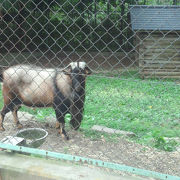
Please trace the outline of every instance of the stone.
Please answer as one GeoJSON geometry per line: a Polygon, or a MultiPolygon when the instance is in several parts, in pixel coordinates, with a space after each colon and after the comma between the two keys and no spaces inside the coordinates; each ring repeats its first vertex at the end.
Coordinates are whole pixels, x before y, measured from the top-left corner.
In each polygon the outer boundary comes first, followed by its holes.
{"type": "MultiPolygon", "coordinates": [[[[26,112],[24,112],[18,111],[18,117],[20,121],[20,122],[25,121],[33,120],[35,117],[33,115],[26,112]]],[[[5,118],[5,122],[11,120],[13,120],[13,117],[11,112],[10,112],[6,114],[5,118]]]]}
{"type": "Polygon", "coordinates": [[[176,149],[176,151],[180,153],[180,147],[179,145],[176,149]]]}
{"type": "Polygon", "coordinates": [[[164,137],[164,139],[166,142],[170,142],[175,141],[177,144],[176,151],[179,152],[180,152],[180,138],[178,137],[174,137],[170,138],[168,137],[164,137]]]}
{"type": "Polygon", "coordinates": [[[170,138],[168,137],[164,137],[164,140],[168,141],[166,142],[174,141],[178,143],[180,143],[180,138],[178,137],[174,137],[170,138]]]}
{"type": "Polygon", "coordinates": [[[104,126],[94,125],[92,128],[92,130],[99,131],[99,132],[103,132],[111,134],[118,134],[124,136],[132,137],[136,136],[135,133],[127,131],[118,130],[110,128],[108,128],[104,126]]]}

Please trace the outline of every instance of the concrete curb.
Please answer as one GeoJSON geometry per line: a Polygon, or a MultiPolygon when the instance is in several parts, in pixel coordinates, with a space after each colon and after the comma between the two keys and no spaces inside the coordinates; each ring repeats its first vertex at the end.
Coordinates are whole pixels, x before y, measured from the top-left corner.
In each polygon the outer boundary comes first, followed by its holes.
{"type": "Polygon", "coordinates": [[[15,153],[10,153],[0,151],[0,179],[7,180],[25,180],[23,179],[30,180],[55,180],[53,179],[62,180],[120,180],[118,179],[125,180],[142,180],[142,178],[133,176],[131,177],[122,176],[112,173],[107,172],[100,170],[95,167],[92,168],[74,164],[62,161],[51,160],[47,160],[43,158],[33,157],[23,155],[15,153]]]}

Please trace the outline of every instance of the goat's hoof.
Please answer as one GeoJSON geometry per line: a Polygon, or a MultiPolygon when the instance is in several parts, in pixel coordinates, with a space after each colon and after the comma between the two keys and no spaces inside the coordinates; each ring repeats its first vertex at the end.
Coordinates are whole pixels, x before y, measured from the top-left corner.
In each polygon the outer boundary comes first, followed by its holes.
{"type": "Polygon", "coordinates": [[[56,122],[55,128],[58,129],[60,128],[60,123],[58,122],[56,122]]]}
{"type": "Polygon", "coordinates": [[[62,139],[67,140],[69,140],[69,136],[62,134],[61,135],[62,139]]]}
{"type": "Polygon", "coordinates": [[[5,131],[4,127],[1,126],[0,129],[0,131],[5,131]]]}
{"type": "Polygon", "coordinates": [[[64,139],[67,140],[69,140],[69,136],[67,135],[65,135],[64,139]]]}
{"type": "Polygon", "coordinates": [[[23,127],[23,125],[19,123],[18,125],[17,123],[17,128],[20,129],[24,128],[23,127]]]}
{"type": "Polygon", "coordinates": [[[58,132],[61,136],[63,140],[69,140],[69,136],[65,133],[65,134],[61,132],[63,131],[59,130],[58,132]]]}

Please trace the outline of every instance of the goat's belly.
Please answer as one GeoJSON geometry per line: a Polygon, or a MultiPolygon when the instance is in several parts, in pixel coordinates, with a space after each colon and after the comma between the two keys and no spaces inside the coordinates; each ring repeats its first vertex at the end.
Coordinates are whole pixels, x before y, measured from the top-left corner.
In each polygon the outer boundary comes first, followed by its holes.
{"type": "Polygon", "coordinates": [[[32,107],[42,108],[51,107],[53,106],[52,103],[47,104],[46,102],[46,104],[44,103],[39,102],[33,103],[25,101],[23,103],[25,106],[32,107]]]}
{"type": "Polygon", "coordinates": [[[53,105],[53,100],[54,98],[53,94],[50,90],[46,89],[42,90],[42,89],[31,90],[33,89],[27,89],[23,91],[20,94],[20,98],[23,104],[27,105],[25,106],[38,107],[49,107],[53,105]]]}

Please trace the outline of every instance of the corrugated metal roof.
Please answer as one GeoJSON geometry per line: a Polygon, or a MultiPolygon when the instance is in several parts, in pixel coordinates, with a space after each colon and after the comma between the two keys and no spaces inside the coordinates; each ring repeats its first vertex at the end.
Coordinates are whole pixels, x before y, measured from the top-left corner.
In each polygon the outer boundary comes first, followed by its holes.
{"type": "Polygon", "coordinates": [[[180,6],[140,6],[134,5],[136,6],[129,6],[131,18],[132,29],[135,30],[180,30],[180,6]]]}

